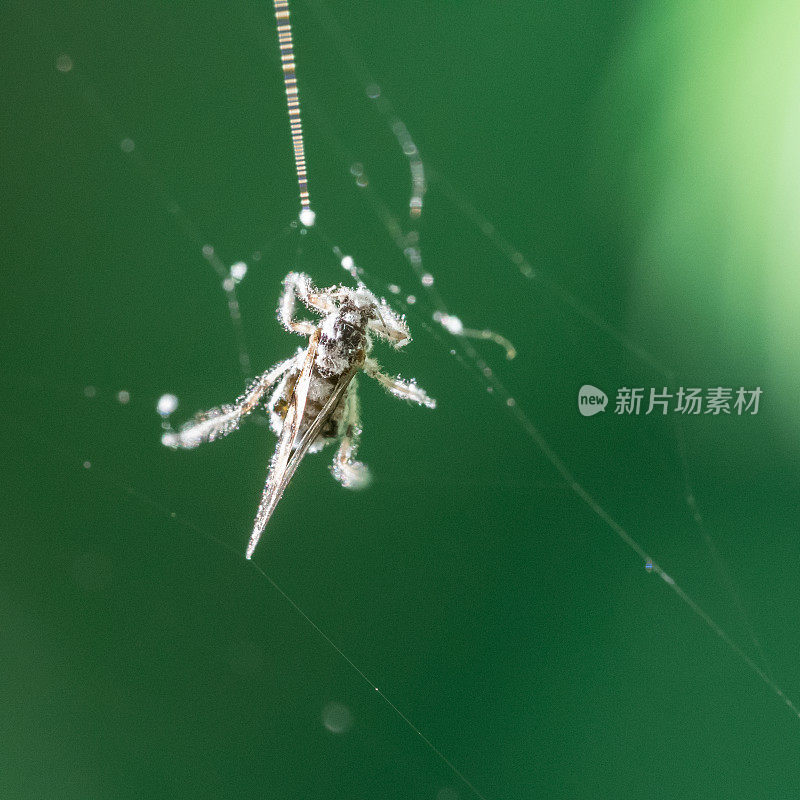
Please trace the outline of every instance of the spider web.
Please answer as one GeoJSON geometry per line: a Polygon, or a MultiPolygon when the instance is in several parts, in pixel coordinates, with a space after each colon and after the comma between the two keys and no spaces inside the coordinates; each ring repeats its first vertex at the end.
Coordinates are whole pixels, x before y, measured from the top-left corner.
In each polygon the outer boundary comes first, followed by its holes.
{"type": "MultiPolygon", "coordinates": [[[[794,614],[791,480],[797,472],[774,445],[775,418],[704,420],[581,418],[575,412],[578,386],[758,383],[760,362],[728,362],[707,342],[662,341],[628,304],[625,239],[614,231],[623,211],[584,216],[598,205],[593,182],[579,183],[591,137],[578,127],[586,99],[571,85],[611,56],[600,45],[575,66],[574,20],[536,17],[535,35],[546,54],[513,54],[523,39],[513,14],[476,5],[417,22],[405,10],[311,4],[292,7],[317,227],[307,231],[294,223],[297,211],[270,9],[253,4],[188,20],[178,8],[127,19],[97,8],[80,18],[38,21],[52,51],[45,80],[58,118],[41,128],[47,158],[34,174],[67,208],[38,207],[37,222],[53,221],[59,259],[46,280],[64,291],[19,326],[45,335],[49,383],[35,384],[21,427],[33,440],[51,493],[20,491],[11,520],[31,534],[8,551],[39,566],[34,581],[10,580],[7,613],[21,648],[15,662],[20,676],[48,652],[38,685],[17,690],[20,703],[59,692],[57,732],[77,709],[75,755],[44,731],[47,704],[34,705],[18,739],[53,757],[41,785],[77,795],[253,795],[469,797],[471,790],[352,674],[355,667],[484,797],[678,795],[775,796],[768,775],[792,770],[797,723],[774,696],[797,685],[791,622],[794,614]],[[285,597],[239,560],[274,442],[256,420],[228,440],[179,458],[159,447],[154,406],[164,390],[180,396],[180,416],[235,398],[247,376],[288,356],[298,344],[273,321],[280,281],[289,268],[309,272],[321,286],[344,279],[340,257],[351,255],[371,288],[407,314],[415,340],[402,354],[375,352],[387,370],[416,378],[440,403],[435,414],[402,405],[362,379],[363,456],[377,478],[367,493],[346,494],[326,474],[328,453],[304,461],[257,556],[285,597]],[[388,122],[395,112],[368,97],[367,63],[425,157],[428,187],[419,223],[408,223],[409,165],[388,122]],[[466,326],[500,332],[520,351],[512,362],[495,343],[454,337],[433,319],[441,300],[466,326]],[[36,432],[44,386],[57,386],[76,425],[49,420],[36,432]],[[418,232],[421,266],[393,234],[393,221],[418,232]],[[235,262],[247,262],[247,275],[219,293],[235,262]],[[70,68],[52,75],[55,55],[67,53],[70,68]],[[643,569],[650,557],[676,584],[643,569]],[[570,57],[555,58],[555,44],[570,41],[570,57]]],[[[9,374],[22,375],[20,352],[9,359],[9,374]]],[[[613,33],[621,23],[610,13],[603,23],[613,33]]]]}

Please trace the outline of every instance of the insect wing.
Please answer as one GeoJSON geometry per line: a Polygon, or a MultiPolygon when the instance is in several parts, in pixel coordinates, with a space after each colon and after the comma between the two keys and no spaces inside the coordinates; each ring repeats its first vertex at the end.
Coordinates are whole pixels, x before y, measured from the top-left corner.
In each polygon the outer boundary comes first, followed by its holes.
{"type": "MultiPolygon", "coordinates": [[[[304,436],[292,454],[280,478],[280,483],[275,490],[279,499],[308,449],[314,442],[323,426],[335,409],[357,371],[359,367],[353,367],[340,378],[326,403],[307,430],[304,436]]],[[[272,509],[278,501],[276,499],[272,509]]]]}
{"type": "Polygon", "coordinates": [[[305,410],[312,371],[320,333],[315,332],[310,341],[299,377],[292,394],[272,461],[246,553],[246,558],[250,559],[257,545],[264,528],[280,498],[288,481],[284,478],[292,451],[296,443],[305,410]]]}

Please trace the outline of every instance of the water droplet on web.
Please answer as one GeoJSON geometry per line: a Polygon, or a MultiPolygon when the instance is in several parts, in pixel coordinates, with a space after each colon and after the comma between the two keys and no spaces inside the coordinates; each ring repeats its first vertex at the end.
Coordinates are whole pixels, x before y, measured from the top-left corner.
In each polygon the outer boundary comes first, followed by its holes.
{"type": "Polygon", "coordinates": [[[125,154],[130,153],[134,151],[135,147],[135,143],[132,139],[128,138],[124,138],[120,143],[120,148],[125,154]]]}
{"type": "Polygon", "coordinates": [[[410,246],[405,248],[404,255],[410,264],[418,266],[422,264],[422,257],[419,248],[415,246],[410,246]]]}
{"type": "Polygon", "coordinates": [[[306,227],[311,227],[314,225],[316,216],[315,212],[309,208],[303,208],[300,213],[299,218],[301,223],[306,227]]]}
{"type": "Polygon", "coordinates": [[[230,267],[230,274],[232,279],[237,283],[241,282],[247,273],[247,263],[239,261],[234,264],[230,267]]]}
{"type": "Polygon", "coordinates": [[[57,70],[63,73],[71,71],[73,67],[73,62],[71,58],[68,54],[63,54],[57,57],[56,66],[57,70]]]}
{"type": "Polygon", "coordinates": [[[406,299],[407,304],[412,305],[416,303],[416,297],[413,295],[408,295],[406,299]]]}
{"type": "Polygon", "coordinates": [[[96,397],[97,393],[96,387],[90,385],[83,388],[85,389],[83,391],[85,397],[90,399],[96,397]]]}
{"type": "Polygon", "coordinates": [[[423,286],[428,287],[432,286],[434,282],[434,277],[430,273],[426,273],[421,276],[421,282],[423,286]]]}
{"type": "Polygon", "coordinates": [[[168,393],[161,396],[158,400],[156,408],[159,415],[163,417],[167,417],[177,409],[179,401],[176,395],[168,393]]]}
{"type": "Polygon", "coordinates": [[[123,405],[127,405],[130,401],[130,393],[126,390],[120,390],[117,394],[117,399],[119,403],[123,405]]]}
{"type": "Polygon", "coordinates": [[[462,335],[464,331],[464,327],[462,321],[456,316],[443,313],[437,310],[433,314],[433,320],[439,323],[449,332],[454,335],[462,335]]]}

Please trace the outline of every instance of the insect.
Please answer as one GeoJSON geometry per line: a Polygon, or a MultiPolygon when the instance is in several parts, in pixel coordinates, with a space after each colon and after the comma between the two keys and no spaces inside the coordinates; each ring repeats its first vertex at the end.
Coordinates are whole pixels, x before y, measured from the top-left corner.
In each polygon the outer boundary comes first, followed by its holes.
{"type": "Polygon", "coordinates": [[[319,451],[328,443],[338,441],[339,445],[331,467],[334,477],[346,488],[362,488],[369,480],[368,468],[356,458],[361,431],[357,393],[356,374],[362,370],[396,396],[432,408],[437,404],[415,382],[385,375],[370,355],[373,334],[398,349],[412,341],[406,321],[360,282],[355,289],[341,285],[318,290],[306,274],[291,272],[286,277],[277,312],[279,320],[286,330],[309,338],[308,346],[258,377],[235,404],[226,404],[198,414],[178,431],[167,431],[161,442],[171,448],[192,448],[237,430],[242,419],[257,408],[264,394],[277,384],[266,406],[269,412],[270,424],[278,439],[245,557],[251,558],[264,529],[289,482],[305,454],[319,451]],[[297,298],[309,309],[323,317],[319,322],[295,318],[297,298]]]}

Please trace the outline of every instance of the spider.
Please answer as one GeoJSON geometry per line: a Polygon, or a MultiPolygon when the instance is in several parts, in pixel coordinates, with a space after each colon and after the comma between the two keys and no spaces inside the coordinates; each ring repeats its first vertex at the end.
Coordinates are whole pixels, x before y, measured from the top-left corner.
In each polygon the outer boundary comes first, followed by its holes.
{"type": "Polygon", "coordinates": [[[437,404],[413,380],[406,381],[383,374],[377,362],[368,356],[372,346],[371,333],[398,349],[411,341],[407,322],[361,283],[354,289],[343,285],[318,290],[306,274],[291,272],[286,277],[277,311],[278,319],[286,330],[309,338],[308,346],[258,377],[237,401],[198,414],[178,431],[168,431],[162,437],[162,443],[168,447],[189,449],[237,430],[242,419],[256,408],[265,392],[278,383],[266,405],[269,412],[270,425],[278,439],[245,557],[251,558],[264,529],[294,472],[305,454],[319,451],[328,443],[338,441],[339,445],[331,467],[332,475],[346,488],[361,488],[370,480],[367,466],[355,459],[361,433],[356,378],[357,371],[362,370],[396,396],[432,408],[437,404]],[[310,310],[323,317],[319,322],[294,318],[297,298],[310,310]]]}

